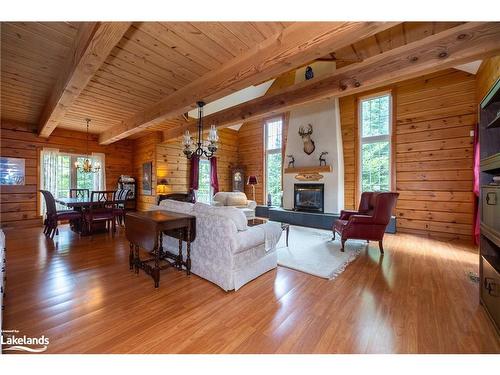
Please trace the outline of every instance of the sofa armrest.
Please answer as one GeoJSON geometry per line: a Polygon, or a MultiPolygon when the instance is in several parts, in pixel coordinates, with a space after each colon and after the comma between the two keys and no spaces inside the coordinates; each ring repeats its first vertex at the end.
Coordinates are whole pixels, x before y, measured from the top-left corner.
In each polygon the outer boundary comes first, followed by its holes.
{"type": "Polygon", "coordinates": [[[268,236],[269,236],[268,241],[274,239],[276,243],[270,245],[274,247],[279,240],[282,232],[281,226],[277,223],[273,222],[267,222],[267,223],[250,227],[245,231],[241,231],[237,233],[237,248],[235,253],[240,253],[250,249],[261,245],[265,245],[266,241],[266,231],[268,236]]]}
{"type": "Polygon", "coordinates": [[[216,201],[212,201],[211,204],[213,206],[219,207],[223,207],[225,205],[221,202],[216,201]]]}
{"type": "Polygon", "coordinates": [[[257,205],[256,201],[251,200],[247,200],[247,208],[255,210],[257,205]]]}

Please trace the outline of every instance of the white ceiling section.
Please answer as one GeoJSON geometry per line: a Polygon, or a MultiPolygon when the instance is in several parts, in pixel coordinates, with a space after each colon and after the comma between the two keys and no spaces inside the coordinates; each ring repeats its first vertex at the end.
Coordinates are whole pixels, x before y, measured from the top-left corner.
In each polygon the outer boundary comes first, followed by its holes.
{"type": "MultiPolygon", "coordinates": [[[[274,81],[274,79],[272,79],[256,86],[251,86],[241,90],[235,92],[222,98],[206,104],[204,108],[204,116],[241,104],[262,96],[265,94],[274,81]]],[[[194,109],[188,112],[189,117],[198,118],[198,109],[194,109]]]]}
{"type": "Polygon", "coordinates": [[[471,74],[476,74],[482,62],[482,60],[477,60],[475,61],[457,66],[453,67],[456,69],[464,71],[471,74]]]}

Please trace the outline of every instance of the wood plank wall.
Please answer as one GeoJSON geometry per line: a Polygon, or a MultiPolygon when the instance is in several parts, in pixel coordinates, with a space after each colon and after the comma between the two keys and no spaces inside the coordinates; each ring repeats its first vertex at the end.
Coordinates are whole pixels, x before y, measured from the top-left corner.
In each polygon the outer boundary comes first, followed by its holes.
{"type": "MultiPolygon", "coordinates": [[[[475,76],[452,69],[403,82],[379,90],[392,89],[395,94],[395,128],[396,190],[401,193],[396,209],[399,231],[427,236],[449,239],[471,239],[473,217],[472,168],[473,137],[469,136],[477,120],[477,106],[475,88],[475,76]]],[[[358,154],[357,149],[357,99],[364,94],[341,98],[341,116],[344,147],[345,173],[345,208],[355,208],[358,154]]]]}
{"type": "MultiPolygon", "coordinates": [[[[39,193],[39,180],[38,176],[40,152],[43,147],[57,148],[63,152],[82,154],[86,152],[86,133],[61,129],[56,129],[48,139],[37,137],[36,126],[12,121],[2,120],[1,125],[1,148],[0,155],[4,157],[25,158],[26,185],[22,186],[1,186],[1,213],[0,220],[2,228],[25,227],[42,225],[42,221],[38,211],[39,204],[41,197],[39,193]]],[[[106,154],[106,180],[108,189],[115,189],[120,174],[132,174],[131,164],[132,158],[130,151],[132,142],[127,140],[121,141],[108,146],[102,146],[98,144],[98,138],[95,134],[89,137],[89,152],[100,152],[106,154]]]]}
{"type": "Polygon", "coordinates": [[[133,177],[135,177],[137,182],[137,210],[147,210],[156,204],[156,187],[157,175],[156,170],[157,160],[157,146],[161,139],[161,134],[157,132],[149,132],[143,137],[135,139],[133,143],[133,177]],[[143,163],[152,162],[152,192],[149,196],[144,194],[143,183],[143,163]]]}
{"type": "Polygon", "coordinates": [[[476,75],[476,93],[477,101],[479,104],[494,83],[500,76],[500,56],[496,56],[491,58],[490,58],[483,61],[476,75]]]}
{"type": "MultiPolygon", "coordinates": [[[[139,192],[138,201],[138,210],[145,210],[149,209],[156,204],[157,199],[156,188],[158,179],[166,178],[168,182],[167,193],[176,192],[184,192],[188,191],[189,185],[189,162],[183,154],[180,137],[176,139],[163,143],[161,139],[161,134],[156,132],[151,132],[140,138],[134,140],[134,156],[133,161],[134,175],[138,177],[139,192]],[[153,195],[144,195],[142,187],[142,164],[148,161],[153,161],[153,195]]],[[[231,174],[232,168],[236,166],[238,159],[238,134],[235,130],[229,129],[223,129],[219,131],[219,148],[217,152],[219,187],[221,191],[231,191],[232,187],[231,178],[231,174]]]]}

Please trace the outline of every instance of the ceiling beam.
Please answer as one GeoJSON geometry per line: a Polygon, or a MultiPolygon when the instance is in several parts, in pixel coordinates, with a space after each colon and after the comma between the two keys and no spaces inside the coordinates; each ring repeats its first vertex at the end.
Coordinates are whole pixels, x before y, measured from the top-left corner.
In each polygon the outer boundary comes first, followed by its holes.
{"type": "Polygon", "coordinates": [[[41,137],[49,137],[52,132],[62,120],[70,106],[72,105],[110,53],[115,46],[130,26],[131,22],[85,22],[80,25],[74,46],[51,92],[51,94],[45,106],[40,119],[38,132],[41,137]]]}
{"type": "MultiPolygon", "coordinates": [[[[453,28],[367,59],[362,62],[343,67],[328,75],[299,83],[269,95],[226,109],[205,117],[204,123],[208,125],[214,124],[218,127],[225,127],[238,123],[255,120],[288,110],[302,104],[329,98],[345,96],[452,67],[456,65],[498,54],[500,50],[500,23],[474,23],[470,22],[453,28]]],[[[191,131],[196,130],[196,125],[193,121],[183,126],[163,132],[163,141],[175,138],[183,134],[187,128],[191,131]]]]}
{"type": "Polygon", "coordinates": [[[180,115],[194,108],[196,101],[201,100],[210,102],[256,83],[266,81],[323,56],[330,52],[354,43],[396,25],[394,22],[297,22],[258,44],[254,47],[224,64],[219,68],[209,72],[201,77],[162,99],[153,105],[137,113],[120,124],[102,133],[100,137],[100,144],[108,144],[180,115]]]}

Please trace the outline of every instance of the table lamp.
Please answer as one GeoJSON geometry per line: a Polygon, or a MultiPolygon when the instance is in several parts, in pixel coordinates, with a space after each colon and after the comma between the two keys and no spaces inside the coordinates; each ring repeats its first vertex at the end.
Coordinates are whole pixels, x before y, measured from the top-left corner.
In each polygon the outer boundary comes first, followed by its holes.
{"type": "Polygon", "coordinates": [[[259,184],[258,183],[258,180],[256,176],[254,175],[250,175],[252,176],[249,176],[247,181],[247,185],[251,185],[252,187],[253,195],[253,199],[255,202],[255,185],[259,184]]]}
{"type": "Polygon", "coordinates": [[[164,194],[167,192],[167,188],[168,182],[166,179],[161,179],[157,185],[157,194],[164,194]]]}

